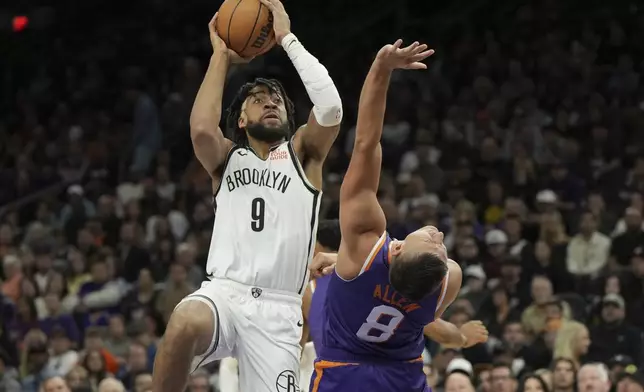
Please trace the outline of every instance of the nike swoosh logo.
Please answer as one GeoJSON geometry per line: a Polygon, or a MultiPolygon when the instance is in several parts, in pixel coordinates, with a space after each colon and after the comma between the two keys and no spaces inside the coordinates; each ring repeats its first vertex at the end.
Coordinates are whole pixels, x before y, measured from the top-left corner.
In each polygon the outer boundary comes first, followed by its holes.
{"type": "Polygon", "coordinates": [[[297,324],[298,327],[303,327],[303,322],[302,321],[298,321],[297,324]]]}

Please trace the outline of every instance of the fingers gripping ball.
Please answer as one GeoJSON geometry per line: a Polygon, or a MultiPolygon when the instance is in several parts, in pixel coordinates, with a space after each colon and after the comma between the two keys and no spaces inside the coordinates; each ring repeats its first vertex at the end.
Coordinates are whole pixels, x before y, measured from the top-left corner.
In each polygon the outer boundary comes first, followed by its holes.
{"type": "Polygon", "coordinates": [[[216,27],[217,32],[226,44],[228,48],[232,50],[242,57],[247,58],[263,54],[272,48],[276,44],[275,40],[273,26],[273,17],[268,8],[262,4],[257,0],[225,0],[218,12],[216,27]]]}

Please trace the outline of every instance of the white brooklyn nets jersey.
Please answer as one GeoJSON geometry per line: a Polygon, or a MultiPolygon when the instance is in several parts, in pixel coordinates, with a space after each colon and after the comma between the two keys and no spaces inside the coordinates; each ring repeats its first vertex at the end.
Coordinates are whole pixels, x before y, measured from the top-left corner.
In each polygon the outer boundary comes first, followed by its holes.
{"type": "Polygon", "coordinates": [[[315,244],[321,195],[308,181],[290,142],[285,142],[272,149],[267,160],[260,159],[250,147],[233,146],[226,160],[219,188],[214,194],[216,213],[206,270],[210,277],[229,279],[243,284],[298,293],[303,292],[308,276],[308,265],[312,257],[315,244]]]}

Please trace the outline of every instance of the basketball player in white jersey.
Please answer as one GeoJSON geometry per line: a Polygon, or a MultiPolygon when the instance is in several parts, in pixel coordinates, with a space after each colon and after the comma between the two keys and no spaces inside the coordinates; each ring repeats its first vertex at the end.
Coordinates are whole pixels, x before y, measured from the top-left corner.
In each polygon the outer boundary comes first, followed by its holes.
{"type": "Polygon", "coordinates": [[[240,389],[245,392],[298,392],[300,345],[302,326],[301,298],[308,281],[308,265],[313,255],[321,193],[323,162],[338,133],[342,115],[342,103],[338,92],[325,67],[309,53],[290,31],[290,21],[279,0],[260,0],[273,12],[275,37],[289,57],[303,82],[313,106],[308,122],[295,132],[293,105],[277,80],[258,79],[243,86],[230,108],[227,123],[230,139],[225,138],[219,127],[223,90],[229,63],[244,62],[225,45],[214,29],[215,16],[208,27],[214,52],[191,113],[191,136],[197,158],[212,177],[216,215],[206,270],[210,279],[178,305],[170,319],[154,364],[154,392],[175,392],[184,390],[189,372],[214,360],[232,356],[238,359],[240,371],[240,389]]]}
{"type": "MultiPolygon", "coordinates": [[[[333,265],[336,259],[335,254],[337,252],[340,242],[340,229],[338,220],[321,220],[318,226],[314,259],[310,267],[318,269],[320,274],[324,275],[324,269],[327,269],[327,274],[333,272],[333,265]]],[[[313,372],[313,365],[316,355],[313,342],[309,340],[309,336],[308,327],[310,324],[308,317],[309,316],[311,293],[310,289],[312,285],[310,283],[303,300],[303,304],[302,308],[304,324],[302,338],[300,344],[303,348],[300,360],[300,382],[299,386],[301,391],[308,391],[311,376],[313,372]]],[[[238,392],[242,391],[239,386],[239,372],[238,361],[233,358],[225,358],[220,362],[219,371],[219,388],[221,392],[238,392]]],[[[322,326],[315,325],[316,333],[322,326]]]]}

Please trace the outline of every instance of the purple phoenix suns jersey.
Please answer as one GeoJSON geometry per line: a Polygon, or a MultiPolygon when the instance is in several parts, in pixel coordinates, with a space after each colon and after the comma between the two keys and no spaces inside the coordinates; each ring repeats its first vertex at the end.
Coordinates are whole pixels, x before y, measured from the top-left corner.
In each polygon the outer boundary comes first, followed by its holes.
{"type": "Polygon", "coordinates": [[[322,346],[322,340],[324,325],[325,301],[329,283],[331,279],[331,275],[327,275],[314,280],[310,282],[312,294],[308,318],[309,328],[309,332],[315,347],[316,352],[319,352],[322,346]]]}
{"type": "Polygon", "coordinates": [[[440,306],[446,291],[445,278],[440,289],[418,302],[410,301],[394,290],[389,281],[390,244],[391,239],[386,232],[379,238],[357,277],[349,281],[342,280],[337,274],[331,275],[326,295],[324,321],[323,340],[316,363],[316,371],[313,377],[311,390],[315,392],[349,392],[382,392],[386,391],[407,392],[429,391],[422,368],[422,354],[424,347],[423,328],[434,320],[436,309],[440,306]]]}

